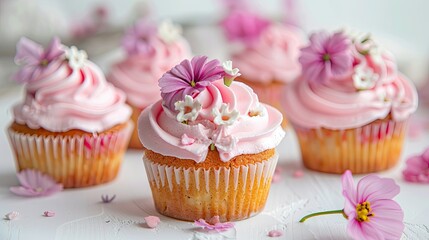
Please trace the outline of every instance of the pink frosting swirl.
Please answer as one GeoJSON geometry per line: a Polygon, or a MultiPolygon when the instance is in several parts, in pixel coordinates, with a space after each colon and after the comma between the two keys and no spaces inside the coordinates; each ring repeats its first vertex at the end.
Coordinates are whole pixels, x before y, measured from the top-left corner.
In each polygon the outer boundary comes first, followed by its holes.
{"type": "Polygon", "coordinates": [[[392,56],[387,53],[379,55],[368,55],[355,59],[354,68],[359,67],[369,69],[377,75],[378,79],[374,87],[366,90],[357,90],[353,84],[352,72],[346,77],[338,79],[331,79],[328,81],[310,81],[307,79],[301,78],[286,88],[282,101],[288,116],[292,123],[298,126],[309,128],[347,129],[360,127],[376,120],[385,118],[389,113],[395,121],[401,121],[405,120],[416,110],[418,103],[416,89],[408,79],[397,71],[395,63],[392,56]]]}
{"type": "Polygon", "coordinates": [[[127,100],[131,105],[143,108],[153,103],[161,98],[159,93],[158,80],[164,73],[191,55],[189,46],[187,42],[184,38],[181,38],[172,43],[167,44],[156,36],[151,39],[151,53],[146,55],[141,54],[129,55],[122,61],[113,66],[107,78],[111,82],[117,87],[124,91],[127,96],[127,100]]]}
{"type": "Polygon", "coordinates": [[[74,129],[77,129],[89,132],[99,132],[110,128],[118,124],[127,122],[131,114],[131,108],[125,104],[125,96],[123,92],[116,89],[111,84],[107,83],[103,74],[99,68],[91,62],[86,60],[84,64],[81,68],[72,69],[67,60],[60,59],[48,70],[44,71],[37,79],[26,84],[26,96],[24,102],[15,105],[13,109],[16,123],[24,124],[33,129],[43,128],[53,132],[63,132],[74,129]]]}
{"type": "Polygon", "coordinates": [[[284,136],[284,132],[281,127],[282,115],[275,109],[267,105],[261,104],[251,88],[242,83],[234,82],[230,87],[224,86],[222,79],[214,82],[194,98],[202,104],[198,119],[192,124],[184,124],[177,121],[175,112],[169,110],[159,101],[144,110],[139,119],[138,127],[140,140],[146,148],[166,156],[171,156],[186,159],[191,159],[197,162],[201,162],[205,160],[210,145],[214,144],[218,150],[222,161],[228,161],[234,157],[243,154],[255,154],[276,147],[284,136]],[[230,126],[217,125],[213,123],[213,109],[218,109],[222,103],[230,104],[228,108],[238,110],[239,118],[230,126]],[[253,112],[258,112],[257,116],[251,116],[253,112]]]}
{"type": "Polygon", "coordinates": [[[303,43],[303,38],[301,33],[295,27],[289,26],[277,25],[273,24],[265,29],[262,33],[257,42],[236,53],[232,57],[233,61],[243,74],[248,80],[263,83],[268,83],[275,80],[284,83],[293,81],[301,74],[301,67],[298,61],[300,53],[300,48],[303,43]]]}

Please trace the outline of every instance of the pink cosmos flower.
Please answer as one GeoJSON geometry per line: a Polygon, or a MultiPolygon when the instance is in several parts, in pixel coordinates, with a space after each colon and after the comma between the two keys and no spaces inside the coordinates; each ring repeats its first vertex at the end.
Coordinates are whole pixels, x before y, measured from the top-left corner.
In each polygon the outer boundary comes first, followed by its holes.
{"type": "Polygon", "coordinates": [[[265,19],[254,13],[246,10],[233,10],[229,14],[221,23],[222,28],[223,28],[227,38],[231,41],[240,41],[247,45],[252,45],[259,37],[264,30],[270,25],[270,20],[265,19]]]}
{"type": "Polygon", "coordinates": [[[208,221],[207,222],[203,219],[196,220],[194,223],[194,225],[201,227],[206,230],[212,231],[213,230],[219,232],[227,231],[229,229],[234,227],[234,223],[230,222],[227,222],[221,223],[219,219],[219,216],[214,216],[208,221]]]}
{"type": "Polygon", "coordinates": [[[136,24],[129,28],[126,32],[122,40],[122,46],[129,55],[135,55],[140,54],[146,56],[148,56],[154,53],[154,50],[152,42],[156,40],[155,36],[157,36],[157,26],[148,19],[144,18],[136,22],[136,24]]]}
{"type": "Polygon", "coordinates": [[[11,187],[10,191],[17,195],[28,197],[48,196],[63,190],[63,185],[57,183],[53,178],[38,171],[33,169],[27,169],[18,173],[17,176],[21,186],[11,187]]]}
{"type": "Polygon", "coordinates": [[[64,50],[58,37],[54,37],[51,41],[49,45],[45,51],[40,44],[24,37],[19,40],[16,47],[17,51],[15,58],[15,62],[19,65],[22,65],[21,69],[13,76],[15,80],[20,83],[30,82],[38,78],[45,70],[50,68],[55,61],[59,60],[63,60],[64,50]]]}
{"type": "Polygon", "coordinates": [[[404,228],[403,219],[404,215],[401,206],[391,199],[400,193],[400,189],[395,183],[393,179],[381,178],[375,175],[368,175],[361,179],[355,187],[351,171],[347,171],[342,175],[343,195],[346,200],[345,202],[344,213],[348,218],[349,223],[347,229],[349,235],[355,239],[400,239],[404,228]]]}
{"type": "Polygon", "coordinates": [[[197,94],[203,90],[214,81],[222,78],[225,74],[223,68],[218,60],[207,61],[208,57],[206,56],[197,56],[188,61],[188,59],[184,60],[162,76],[159,80],[159,85],[161,89],[161,95],[164,102],[163,104],[173,112],[175,109],[174,103],[181,100],[183,100],[187,94],[195,98],[197,94]]]}
{"type": "Polygon", "coordinates": [[[301,63],[303,71],[303,75],[310,80],[315,81],[324,81],[328,79],[344,76],[345,74],[349,73],[352,68],[353,57],[351,49],[351,41],[346,35],[341,32],[337,32],[332,34],[331,34],[324,31],[315,33],[310,36],[310,45],[302,49],[301,50],[301,55],[298,61],[301,63]]]}
{"type": "Polygon", "coordinates": [[[332,214],[341,214],[348,219],[347,233],[354,239],[400,239],[404,228],[403,220],[404,216],[403,212],[399,204],[392,200],[400,191],[399,186],[395,184],[394,179],[382,178],[375,175],[368,175],[361,179],[355,187],[354,182],[351,172],[348,170],[342,175],[343,195],[345,198],[345,204],[344,209],[338,210],[315,213],[303,217],[299,222],[303,222],[308,218],[321,215],[332,214]]]}
{"type": "Polygon", "coordinates": [[[429,148],[428,147],[422,154],[417,156],[413,156],[407,159],[406,165],[406,169],[403,171],[403,175],[405,180],[410,182],[429,183],[429,148]]]}

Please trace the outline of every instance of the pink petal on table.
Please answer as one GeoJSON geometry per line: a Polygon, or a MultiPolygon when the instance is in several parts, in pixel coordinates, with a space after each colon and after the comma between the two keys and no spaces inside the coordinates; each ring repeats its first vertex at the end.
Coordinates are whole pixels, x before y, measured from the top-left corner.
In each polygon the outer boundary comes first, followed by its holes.
{"type": "Polygon", "coordinates": [[[19,212],[13,211],[11,212],[6,214],[5,217],[6,220],[12,220],[16,219],[19,215],[19,212]]]}
{"type": "Polygon", "coordinates": [[[20,182],[21,186],[10,187],[11,192],[17,195],[28,197],[46,196],[51,195],[63,189],[63,185],[57,183],[53,178],[48,175],[42,173],[42,172],[32,169],[23,170],[17,174],[18,179],[20,182]]]}
{"type": "Polygon", "coordinates": [[[156,228],[160,222],[161,222],[159,217],[155,216],[148,216],[144,218],[146,223],[149,228],[156,228]]]}
{"type": "Polygon", "coordinates": [[[207,222],[203,219],[196,220],[194,221],[194,225],[201,227],[206,230],[214,230],[218,232],[222,232],[234,227],[234,223],[230,222],[226,222],[222,223],[219,221],[219,216],[214,216],[207,222]]]}
{"type": "Polygon", "coordinates": [[[46,217],[54,217],[55,216],[55,212],[51,211],[46,211],[42,214],[46,217]]]}
{"type": "Polygon", "coordinates": [[[304,176],[304,172],[301,170],[297,170],[293,173],[293,177],[296,178],[300,178],[304,176]]]}
{"type": "Polygon", "coordinates": [[[274,172],[272,179],[272,183],[277,183],[281,181],[282,177],[280,173],[276,172],[274,172]]]}
{"type": "Polygon", "coordinates": [[[283,235],[283,232],[279,230],[273,230],[269,231],[267,235],[270,237],[279,237],[283,235]]]}

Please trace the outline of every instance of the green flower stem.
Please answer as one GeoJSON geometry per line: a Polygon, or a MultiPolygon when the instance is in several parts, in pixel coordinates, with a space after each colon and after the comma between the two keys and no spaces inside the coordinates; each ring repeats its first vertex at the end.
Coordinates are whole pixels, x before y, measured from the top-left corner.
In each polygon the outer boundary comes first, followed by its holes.
{"type": "Polygon", "coordinates": [[[303,217],[299,222],[301,222],[301,223],[312,217],[324,215],[337,214],[342,214],[346,219],[347,217],[344,213],[343,209],[340,210],[336,210],[320,212],[310,214],[303,217]]]}

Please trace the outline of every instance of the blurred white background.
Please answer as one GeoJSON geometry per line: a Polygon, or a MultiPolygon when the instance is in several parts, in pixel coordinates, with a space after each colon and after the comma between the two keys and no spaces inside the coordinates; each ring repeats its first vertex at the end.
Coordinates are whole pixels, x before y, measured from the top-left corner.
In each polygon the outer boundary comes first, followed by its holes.
{"type": "MultiPolygon", "coordinates": [[[[24,35],[46,44],[53,35],[59,35],[68,44],[74,44],[88,51],[93,61],[101,57],[107,52],[118,47],[123,28],[130,25],[135,19],[150,12],[155,18],[163,19],[169,18],[185,25],[185,35],[191,43],[195,54],[207,54],[213,57],[227,57],[224,46],[225,42],[220,30],[214,25],[224,16],[225,10],[221,2],[226,0],[180,0],[176,1],[158,0],[130,0],[126,1],[112,0],[76,0],[72,1],[50,0],[0,0],[0,86],[11,83],[10,75],[14,70],[13,58],[16,41],[24,35]],[[76,33],[79,30],[85,32],[76,38],[76,33]],[[95,29],[83,29],[89,25],[95,29]]],[[[286,7],[286,2],[294,3],[297,21],[306,33],[324,28],[333,29],[347,26],[365,32],[372,32],[386,48],[392,51],[396,56],[401,69],[420,86],[427,78],[429,62],[429,32],[424,25],[429,21],[429,0],[416,0],[410,1],[398,0],[249,0],[253,7],[265,15],[277,18],[283,16],[291,10],[286,7]]]]}

